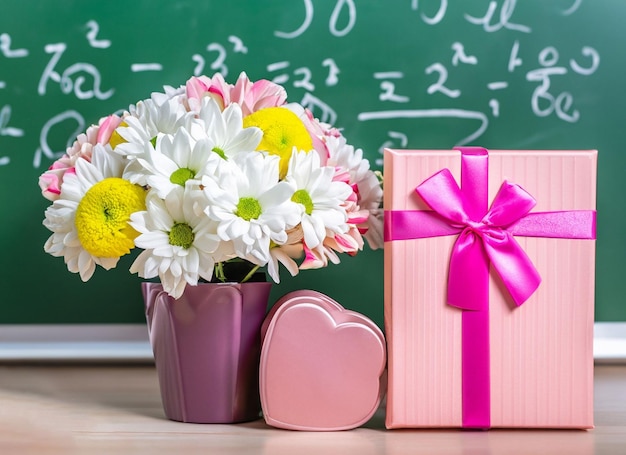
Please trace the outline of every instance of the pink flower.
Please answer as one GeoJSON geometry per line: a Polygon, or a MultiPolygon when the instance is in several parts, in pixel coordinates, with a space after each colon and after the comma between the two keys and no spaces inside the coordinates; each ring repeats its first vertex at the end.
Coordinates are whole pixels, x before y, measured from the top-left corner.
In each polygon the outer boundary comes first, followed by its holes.
{"type": "MultiPolygon", "coordinates": [[[[304,270],[313,269],[317,269],[322,268],[327,266],[328,262],[328,258],[323,252],[323,246],[321,243],[317,248],[313,250],[309,248],[303,243],[304,251],[304,261],[300,264],[299,269],[304,270]]],[[[338,263],[338,258],[335,256],[335,257],[338,263]]]]}
{"type": "Polygon", "coordinates": [[[323,242],[325,248],[340,253],[346,253],[350,255],[354,255],[359,251],[363,249],[364,242],[362,237],[363,231],[362,227],[367,225],[369,214],[369,210],[364,210],[359,207],[357,194],[353,192],[343,205],[348,217],[348,231],[344,233],[336,233],[332,236],[326,237],[323,242]]]}
{"type": "Polygon", "coordinates": [[[42,174],[40,175],[38,183],[44,197],[49,200],[52,201],[59,199],[64,175],[69,171],[75,170],[73,166],[75,161],[70,158],[66,153],[61,158],[54,162],[50,168],[42,174]]]}
{"type": "Polygon", "coordinates": [[[47,199],[51,201],[58,199],[61,192],[61,187],[63,176],[69,172],[74,172],[74,168],[67,168],[58,160],[45,172],[39,177],[39,185],[42,191],[42,195],[47,199]]]}
{"type": "Polygon", "coordinates": [[[274,246],[270,248],[270,259],[267,265],[267,270],[269,275],[276,283],[280,283],[279,272],[279,263],[283,265],[289,272],[292,276],[296,276],[299,272],[299,268],[294,259],[298,259],[302,256],[304,244],[302,240],[303,236],[302,229],[292,229],[287,232],[288,238],[285,244],[274,246]]]}
{"type": "Polygon", "coordinates": [[[215,99],[222,110],[232,103],[238,103],[241,107],[243,115],[246,116],[263,108],[280,106],[285,103],[287,96],[285,89],[281,86],[267,80],[261,80],[253,82],[247,77],[246,73],[242,71],[235,85],[228,84],[219,73],[210,78],[206,76],[192,77],[186,82],[186,94],[189,101],[189,108],[195,111],[199,110],[200,100],[205,96],[210,96],[215,99]]]}
{"type": "Polygon", "coordinates": [[[378,177],[369,167],[369,162],[363,158],[363,153],[361,149],[356,149],[352,146],[347,144],[345,138],[341,137],[329,136],[327,140],[327,145],[330,156],[327,164],[334,166],[336,170],[334,180],[344,181],[352,186],[356,198],[351,201],[355,203],[356,208],[345,208],[349,213],[353,212],[350,222],[358,227],[360,233],[364,235],[369,245],[373,250],[383,247],[383,212],[381,206],[383,192],[378,177]]]}
{"type": "Polygon", "coordinates": [[[291,103],[286,105],[286,107],[296,114],[303,123],[312,140],[313,148],[318,154],[320,158],[320,162],[322,166],[326,166],[330,155],[326,142],[328,137],[332,137],[336,135],[340,135],[339,131],[324,124],[318,121],[309,110],[296,103],[291,103]]]}
{"type": "Polygon", "coordinates": [[[115,129],[119,126],[123,119],[114,114],[100,120],[96,138],[96,143],[101,144],[105,144],[109,143],[111,136],[115,129]]]}
{"type": "Polygon", "coordinates": [[[231,90],[229,103],[237,103],[241,106],[243,115],[246,116],[261,109],[269,107],[276,107],[285,104],[287,97],[285,89],[281,86],[267,80],[259,80],[252,83],[244,71],[239,77],[235,85],[231,90]]]}
{"type": "Polygon", "coordinates": [[[384,242],[384,210],[381,208],[375,210],[371,210],[367,222],[367,231],[363,234],[371,248],[374,249],[383,248],[384,242]]]}
{"type": "Polygon", "coordinates": [[[215,100],[222,110],[230,103],[230,92],[233,86],[224,80],[220,73],[216,73],[212,78],[206,76],[192,77],[187,81],[185,88],[189,105],[189,109],[196,112],[200,110],[202,97],[209,96],[215,100]]]}
{"type": "Polygon", "coordinates": [[[91,162],[93,146],[97,144],[107,144],[110,139],[111,135],[122,119],[115,115],[111,115],[100,119],[99,124],[90,126],[85,133],[78,135],[72,146],[66,149],[66,153],[54,162],[39,178],[39,185],[43,196],[48,200],[53,201],[59,198],[64,177],[66,173],[73,173],[76,161],[81,158],[91,162]]]}
{"type": "Polygon", "coordinates": [[[362,250],[364,243],[361,234],[355,225],[351,225],[349,231],[343,234],[336,234],[332,237],[327,237],[324,241],[324,246],[327,248],[340,253],[346,253],[350,255],[356,255],[358,251],[362,250]]]}

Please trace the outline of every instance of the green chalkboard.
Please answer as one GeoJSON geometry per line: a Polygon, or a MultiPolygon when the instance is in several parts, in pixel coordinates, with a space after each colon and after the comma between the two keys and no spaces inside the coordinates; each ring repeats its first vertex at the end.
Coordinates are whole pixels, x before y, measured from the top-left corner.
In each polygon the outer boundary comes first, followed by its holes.
{"type": "MultiPolygon", "coordinates": [[[[364,149],[374,168],[381,169],[382,148],[445,148],[465,144],[504,149],[599,149],[597,273],[597,321],[626,320],[625,206],[622,187],[626,170],[625,81],[626,3],[619,0],[478,0],[469,2],[438,0],[305,0],[279,1],[143,0],[123,1],[61,0],[23,0],[0,5],[0,254],[0,323],[136,323],[144,321],[138,279],[127,271],[133,258],[125,257],[114,271],[97,270],[90,282],[82,283],[77,275],[68,273],[62,260],[45,254],[42,247],[49,233],[41,224],[47,201],[40,196],[36,178],[73,139],[76,134],[105,115],[123,109],[167,85],[178,86],[193,75],[222,72],[231,83],[242,70],[252,79],[270,78],[286,86],[290,100],[304,103],[320,118],[341,127],[349,142],[364,149]]],[[[315,288],[382,324],[382,252],[369,250],[323,270],[306,271],[274,288],[274,298],[296,288],[315,288]]]]}

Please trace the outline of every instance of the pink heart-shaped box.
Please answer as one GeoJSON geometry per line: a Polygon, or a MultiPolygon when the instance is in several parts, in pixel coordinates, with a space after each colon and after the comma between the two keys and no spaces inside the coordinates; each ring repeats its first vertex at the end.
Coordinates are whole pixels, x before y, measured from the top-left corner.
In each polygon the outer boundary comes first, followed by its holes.
{"type": "Polygon", "coordinates": [[[326,295],[313,291],[295,291],[286,295],[275,304],[265,320],[262,330],[263,337],[260,370],[260,388],[261,402],[265,421],[272,426],[291,430],[324,431],[344,430],[358,427],[368,421],[378,408],[386,387],[385,383],[386,349],[384,336],[380,329],[366,316],[346,309],[326,295]]]}

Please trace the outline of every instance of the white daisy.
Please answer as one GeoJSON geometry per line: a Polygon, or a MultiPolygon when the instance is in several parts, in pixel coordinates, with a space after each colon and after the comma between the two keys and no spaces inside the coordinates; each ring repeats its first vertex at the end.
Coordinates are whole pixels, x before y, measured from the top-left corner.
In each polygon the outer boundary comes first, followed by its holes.
{"type": "Polygon", "coordinates": [[[213,152],[213,144],[207,136],[199,140],[194,140],[182,126],[174,135],[163,135],[158,142],[155,149],[148,142],[145,146],[145,156],[136,158],[136,164],[131,170],[127,169],[123,176],[132,181],[145,181],[146,184],[155,189],[161,198],[165,198],[168,193],[176,188],[184,187],[188,180],[200,180],[203,174],[213,174],[222,161],[219,155],[213,152]]]}
{"type": "Polygon", "coordinates": [[[199,278],[211,280],[216,259],[224,260],[220,247],[220,240],[214,232],[212,222],[202,214],[198,215],[195,209],[197,204],[201,204],[202,194],[189,185],[185,188],[178,188],[170,192],[163,201],[152,189],[146,198],[146,211],[131,214],[131,226],[141,234],[135,240],[136,245],[144,250],[131,265],[130,272],[135,273],[144,278],[153,278],[158,276],[165,290],[175,298],[180,298],[187,284],[196,285],[199,278]]]}
{"type": "Polygon", "coordinates": [[[161,100],[166,101],[164,100],[170,99],[176,96],[185,95],[185,86],[181,85],[177,87],[175,87],[168,85],[163,85],[164,92],[162,93],[156,92],[152,94],[151,98],[155,100],[157,103],[161,104],[161,100]]]}
{"type": "Polygon", "coordinates": [[[300,207],[301,217],[301,225],[306,246],[311,249],[316,248],[329,235],[344,233],[348,231],[347,214],[343,205],[352,193],[352,189],[347,183],[333,180],[335,169],[329,166],[321,166],[318,153],[294,152],[290,160],[286,181],[294,185],[295,191],[291,199],[300,207]]]}
{"type": "Polygon", "coordinates": [[[294,226],[298,221],[298,215],[289,201],[294,191],[288,183],[279,181],[279,158],[258,152],[249,152],[236,154],[231,160],[224,162],[227,166],[221,166],[217,176],[213,178],[206,176],[202,179],[203,190],[208,200],[207,215],[218,223],[217,232],[221,240],[231,240],[238,256],[258,265],[265,265],[270,259],[270,243],[283,244],[287,239],[286,229],[294,226]]]}
{"type": "Polygon", "coordinates": [[[159,93],[153,93],[151,98],[139,102],[134,106],[130,106],[130,112],[125,115],[122,122],[111,136],[110,143],[114,151],[128,158],[131,162],[125,175],[131,182],[143,185],[147,183],[142,180],[141,167],[131,161],[142,156],[145,160],[150,158],[149,152],[155,147],[161,135],[175,133],[179,128],[183,127],[189,130],[193,117],[193,113],[188,112],[183,104],[184,94],[170,95],[159,93]]]}
{"type": "Polygon", "coordinates": [[[209,97],[204,97],[197,117],[194,121],[191,128],[192,137],[202,137],[207,136],[213,143],[213,151],[225,159],[231,158],[238,153],[256,150],[263,137],[263,131],[256,127],[243,128],[243,118],[240,104],[231,104],[222,111],[215,100],[209,97]]]}
{"type": "Polygon", "coordinates": [[[53,232],[45,244],[44,250],[54,256],[63,257],[70,272],[79,273],[82,280],[87,281],[93,274],[97,264],[108,270],[116,266],[120,256],[127,254],[134,246],[133,240],[139,234],[127,224],[131,213],[144,209],[145,191],[140,187],[121,178],[125,162],[123,158],[106,150],[102,145],[93,146],[91,163],[84,159],[77,160],[75,164],[75,173],[66,173],[60,196],[45,212],[44,226],[53,232]]]}
{"type": "Polygon", "coordinates": [[[154,141],[159,133],[168,134],[173,134],[181,127],[189,128],[194,114],[187,111],[183,103],[184,94],[170,96],[160,93],[153,93],[151,98],[139,102],[129,108],[129,113],[123,118],[123,122],[116,130],[117,137],[112,140],[115,151],[119,154],[133,156],[142,154],[143,150],[137,147],[146,142],[154,141]]]}

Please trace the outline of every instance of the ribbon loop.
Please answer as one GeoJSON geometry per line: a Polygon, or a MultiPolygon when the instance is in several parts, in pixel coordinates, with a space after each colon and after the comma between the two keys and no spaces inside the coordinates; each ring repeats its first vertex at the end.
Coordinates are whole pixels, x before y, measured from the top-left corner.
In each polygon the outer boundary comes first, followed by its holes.
{"type": "Polygon", "coordinates": [[[454,178],[448,169],[443,169],[426,180],[416,188],[416,191],[429,206],[433,210],[450,222],[456,227],[464,227],[470,219],[465,210],[465,204],[464,197],[454,178]]]}
{"type": "Polygon", "coordinates": [[[502,230],[502,236],[486,235],[482,237],[485,250],[491,264],[497,272],[517,307],[522,305],[537,289],[541,281],[540,275],[530,259],[510,232],[502,230]]]}
{"type": "Polygon", "coordinates": [[[486,224],[503,227],[507,227],[527,215],[536,206],[536,200],[519,185],[510,183],[505,180],[501,186],[493,201],[491,208],[483,220],[486,224]]]}

